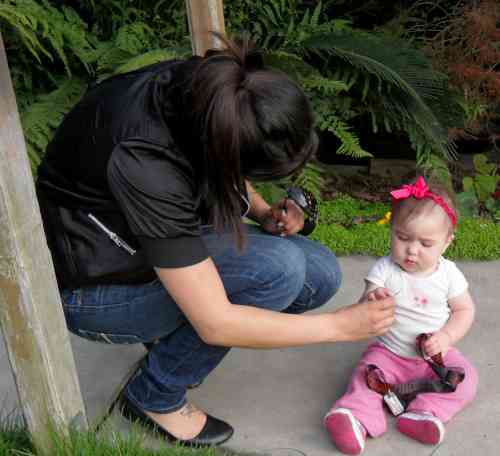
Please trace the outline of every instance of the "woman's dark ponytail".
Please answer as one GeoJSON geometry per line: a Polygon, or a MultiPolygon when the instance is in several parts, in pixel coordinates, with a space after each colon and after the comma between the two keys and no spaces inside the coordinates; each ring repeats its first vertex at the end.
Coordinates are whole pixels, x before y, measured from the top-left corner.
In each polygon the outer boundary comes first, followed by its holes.
{"type": "Polygon", "coordinates": [[[234,43],[218,35],[227,47],[221,51],[209,51],[196,70],[190,85],[191,100],[195,122],[202,137],[203,153],[201,175],[210,200],[213,221],[217,229],[228,228],[232,229],[241,248],[244,239],[243,226],[241,219],[242,198],[240,194],[245,192],[245,179],[266,180],[281,178],[291,174],[304,165],[316,148],[316,138],[312,126],[313,121],[310,106],[302,90],[285,74],[264,67],[261,54],[253,48],[248,38],[234,43]]]}

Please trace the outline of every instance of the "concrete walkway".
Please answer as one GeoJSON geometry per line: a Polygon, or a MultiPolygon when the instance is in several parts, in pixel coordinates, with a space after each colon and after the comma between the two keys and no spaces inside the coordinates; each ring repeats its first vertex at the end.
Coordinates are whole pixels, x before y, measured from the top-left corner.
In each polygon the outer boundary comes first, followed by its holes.
{"type": "MultiPolygon", "coordinates": [[[[359,343],[344,343],[265,351],[233,349],[223,362],[199,388],[190,392],[190,399],[202,408],[231,423],[236,429],[234,437],[228,442],[227,449],[271,456],[322,456],[338,454],[322,427],[322,418],[332,402],[343,392],[350,374],[367,342],[359,343]]],[[[445,440],[439,447],[424,446],[408,439],[394,430],[394,420],[389,417],[389,430],[382,438],[368,440],[365,453],[374,456],[403,455],[464,456],[469,455],[496,456],[500,453],[500,368],[498,356],[500,319],[500,261],[483,263],[459,262],[459,266],[469,280],[477,308],[475,325],[458,347],[475,363],[480,375],[480,387],[476,401],[448,424],[445,440]]],[[[94,343],[72,336],[72,342],[82,389],[90,419],[102,413],[104,405],[132,363],[143,354],[142,346],[111,346],[94,343]]],[[[340,259],[344,277],[341,292],[327,305],[326,310],[357,301],[362,289],[362,279],[373,263],[373,257],[346,257],[340,259]]],[[[0,400],[3,410],[11,409],[18,401],[3,341],[0,344],[0,400]]],[[[118,417],[113,417],[113,423],[124,429],[127,425],[118,417]]]]}

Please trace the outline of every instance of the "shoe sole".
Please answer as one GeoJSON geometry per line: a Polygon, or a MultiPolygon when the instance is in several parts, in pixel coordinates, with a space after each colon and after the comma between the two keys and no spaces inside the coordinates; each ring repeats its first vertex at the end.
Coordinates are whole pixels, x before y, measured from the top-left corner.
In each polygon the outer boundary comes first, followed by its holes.
{"type": "Polygon", "coordinates": [[[324,422],[332,440],[335,444],[339,451],[345,454],[352,455],[358,455],[363,452],[365,444],[365,438],[362,434],[351,411],[347,409],[337,409],[326,416],[324,422]]]}
{"type": "Polygon", "coordinates": [[[444,437],[445,431],[443,424],[438,418],[428,415],[423,415],[412,413],[406,413],[399,417],[396,425],[398,430],[405,435],[424,444],[435,445],[441,443],[444,437]]]}

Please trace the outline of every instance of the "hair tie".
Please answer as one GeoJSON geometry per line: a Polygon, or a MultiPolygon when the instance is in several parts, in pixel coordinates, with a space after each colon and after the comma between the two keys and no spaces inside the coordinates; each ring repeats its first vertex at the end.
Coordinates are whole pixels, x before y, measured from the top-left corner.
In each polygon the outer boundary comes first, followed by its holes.
{"type": "Polygon", "coordinates": [[[457,218],[455,213],[451,207],[446,202],[443,198],[430,192],[425,180],[422,176],[419,176],[415,184],[407,184],[395,190],[390,192],[393,199],[393,201],[402,200],[412,197],[419,200],[420,199],[426,198],[430,199],[443,208],[443,209],[449,217],[453,226],[455,226],[457,222],[457,218]]]}

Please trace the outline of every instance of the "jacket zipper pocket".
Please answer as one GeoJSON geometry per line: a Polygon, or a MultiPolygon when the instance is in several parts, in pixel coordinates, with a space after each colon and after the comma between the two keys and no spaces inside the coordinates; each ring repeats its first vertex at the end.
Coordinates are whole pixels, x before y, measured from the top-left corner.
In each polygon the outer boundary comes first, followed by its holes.
{"type": "Polygon", "coordinates": [[[134,255],[137,251],[134,249],[115,233],[108,228],[93,215],[89,212],[88,216],[93,223],[97,226],[119,247],[127,251],[130,255],[134,255]]]}

